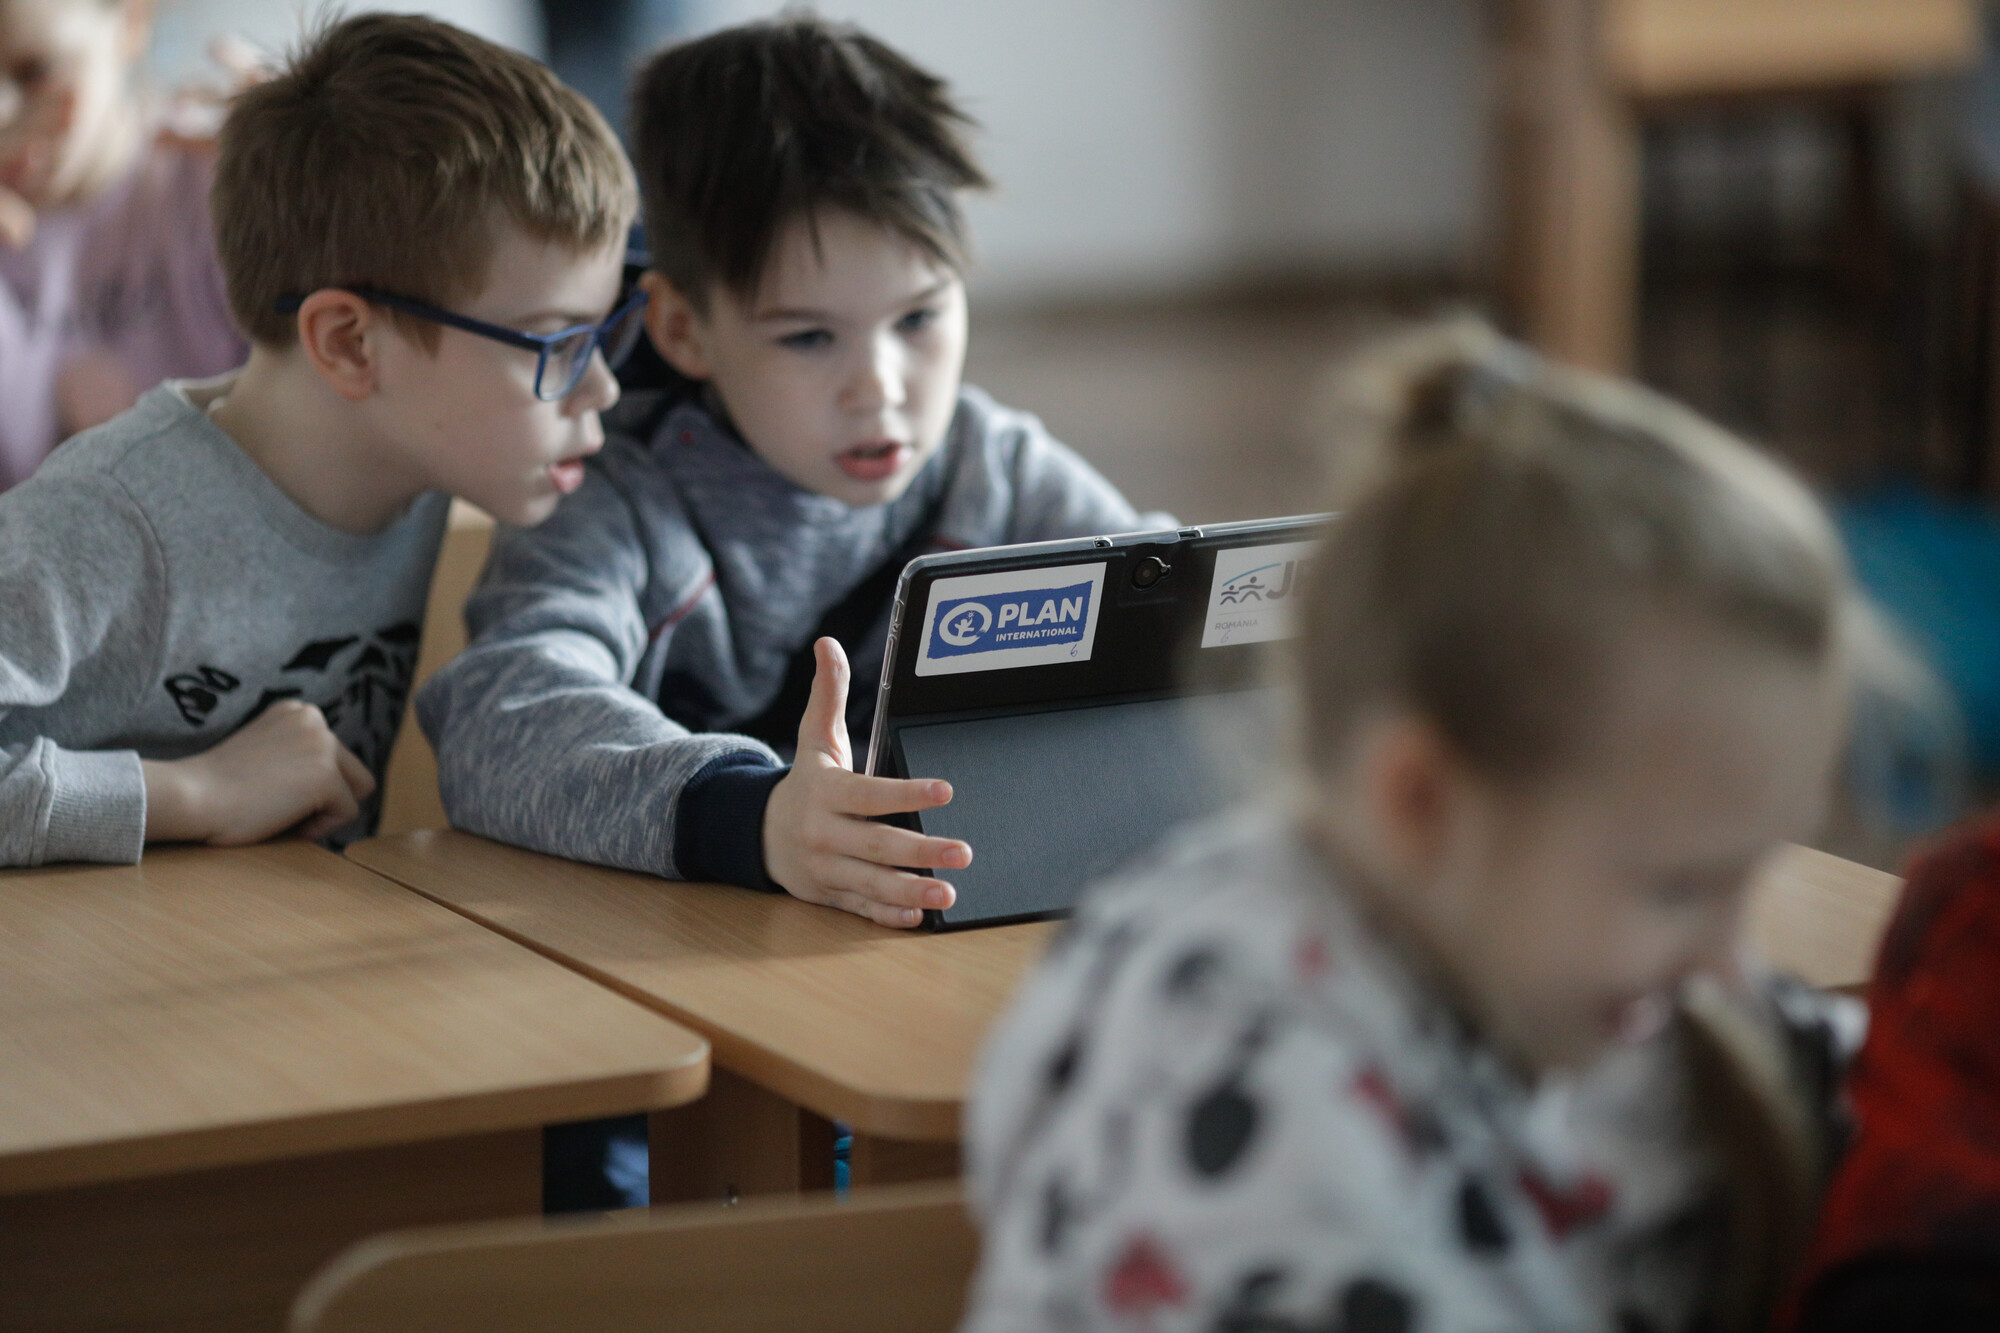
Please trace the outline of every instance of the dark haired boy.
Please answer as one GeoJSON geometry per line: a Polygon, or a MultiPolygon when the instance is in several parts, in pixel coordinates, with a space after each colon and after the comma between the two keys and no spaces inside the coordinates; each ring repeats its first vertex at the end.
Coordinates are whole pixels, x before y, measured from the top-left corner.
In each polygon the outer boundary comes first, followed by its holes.
{"type": "Polygon", "coordinates": [[[217,249],[234,317],[252,342],[247,366],[215,381],[165,383],[115,419],[72,440],[0,505],[0,864],[134,860],[154,841],[251,842],[292,828],[313,837],[362,833],[404,704],[449,495],[458,494],[515,523],[538,522],[578,482],[618,389],[602,357],[636,196],[629,166],[604,119],[533,61],[431,19],[369,14],[326,28],[279,75],[239,96],[222,131],[213,196],[217,249]]]}
{"type": "Polygon", "coordinates": [[[868,821],[949,801],[947,784],[856,775],[847,737],[866,730],[874,699],[864,689],[849,703],[850,666],[866,680],[880,670],[895,574],[921,552],[1131,530],[1140,518],[1112,487],[1029,418],[961,385],[966,329],[960,192],[987,183],[959,137],[965,123],[940,81],[865,34],[804,16],[734,28],[662,52],[641,72],[634,97],[635,147],[652,255],[646,328],[657,350],[686,383],[682,392],[628,401],[630,436],[615,436],[550,523],[532,533],[503,530],[467,614],[472,646],[420,692],[418,713],[439,754],[442,795],[455,825],[548,852],[667,876],[777,889],[903,927],[953,899],[948,883],[898,867],[944,870],[969,864],[969,847],[868,821]]]}

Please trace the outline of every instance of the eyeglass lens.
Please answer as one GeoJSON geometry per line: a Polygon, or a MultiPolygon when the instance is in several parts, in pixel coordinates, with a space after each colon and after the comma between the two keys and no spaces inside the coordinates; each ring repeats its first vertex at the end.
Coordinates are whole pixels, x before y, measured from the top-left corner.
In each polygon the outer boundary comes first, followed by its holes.
{"type": "MultiPolygon", "coordinates": [[[[574,390],[587,371],[591,355],[600,343],[591,329],[582,329],[549,346],[537,388],[538,396],[553,401],[567,397],[574,390]]],[[[608,365],[615,368],[630,355],[643,328],[642,306],[628,311],[603,331],[601,342],[608,365]]]]}

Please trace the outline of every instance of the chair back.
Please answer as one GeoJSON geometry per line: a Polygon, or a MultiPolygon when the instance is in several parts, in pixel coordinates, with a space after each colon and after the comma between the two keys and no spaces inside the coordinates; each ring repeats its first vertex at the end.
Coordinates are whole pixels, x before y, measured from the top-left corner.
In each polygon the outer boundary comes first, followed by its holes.
{"type": "Polygon", "coordinates": [[[463,501],[454,501],[432,580],[410,697],[386,770],[379,834],[386,835],[449,826],[438,793],[436,758],[415,719],[414,700],[416,688],[465,647],[464,604],[483,567],[493,532],[493,519],[463,501]]]}
{"type": "Polygon", "coordinates": [[[361,1242],[338,1257],[309,1284],[294,1306],[290,1327],[294,1333],[615,1333],[632,1330],[720,1333],[950,1333],[960,1320],[979,1245],[956,1182],[872,1189],[845,1202],[826,1196],[748,1201],[732,1209],[705,1203],[598,1217],[465,1225],[392,1233],[361,1242]]]}

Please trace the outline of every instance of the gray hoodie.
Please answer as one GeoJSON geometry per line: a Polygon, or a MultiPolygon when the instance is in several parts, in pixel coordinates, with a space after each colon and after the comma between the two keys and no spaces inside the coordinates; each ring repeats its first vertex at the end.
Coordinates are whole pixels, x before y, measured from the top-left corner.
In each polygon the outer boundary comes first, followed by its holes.
{"type": "MultiPolygon", "coordinates": [[[[470,647],[419,691],[418,716],[438,753],[441,795],[454,826],[565,857],[685,879],[712,879],[770,889],[760,853],[764,803],[784,770],[777,748],[732,730],[766,712],[821,619],[886,562],[915,549],[955,549],[1133,530],[1142,520],[1110,484],[1029,417],[965,387],[942,447],[898,501],[862,509],[801,489],[771,469],[700,403],[682,402],[638,438],[615,434],[589,465],[584,485],[536,530],[502,529],[466,611],[470,647]]],[[[887,598],[848,648],[853,668],[849,734],[865,739],[887,630],[887,598]]]]}
{"type": "MultiPolygon", "coordinates": [[[[336,735],[381,779],[409,689],[427,592],[445,521],[448,497],[428,492],[380,534],[356,535],[328,527],[299,508],[209,418],[204,408],[228,389],[227,381],[166,383],[146,394],[131,410],[61,446],[31,479],[0,495],[0,866],[73,860],[135,863],[143,851],[146,810],[141,759],[179,759],[211,748],[278,699],[300,698],[324,709],[336,735]]],[[[376,816],[372,807],[335,841],[365,834],[376,816]]]]}

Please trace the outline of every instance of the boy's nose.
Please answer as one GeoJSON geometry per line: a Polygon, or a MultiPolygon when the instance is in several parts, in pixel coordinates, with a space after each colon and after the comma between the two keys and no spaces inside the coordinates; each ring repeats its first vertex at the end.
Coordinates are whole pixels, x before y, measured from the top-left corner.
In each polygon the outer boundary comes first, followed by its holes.
{"type": "Polygon", "coordinates": [[[601,350],[594,350],[585,373],[563,403],[566,411],[572,414],[588,411],[603,412],[616,404],[621,395],[621,389],[601,350]]]}
{"type": "Polygon", "coordinates": [[[906,397],[903,376],[903,358],[896,347],[878,342],[860,367],[848,390],[849,407],[859,411],[870,411],[901,406],[906,397]]]}

